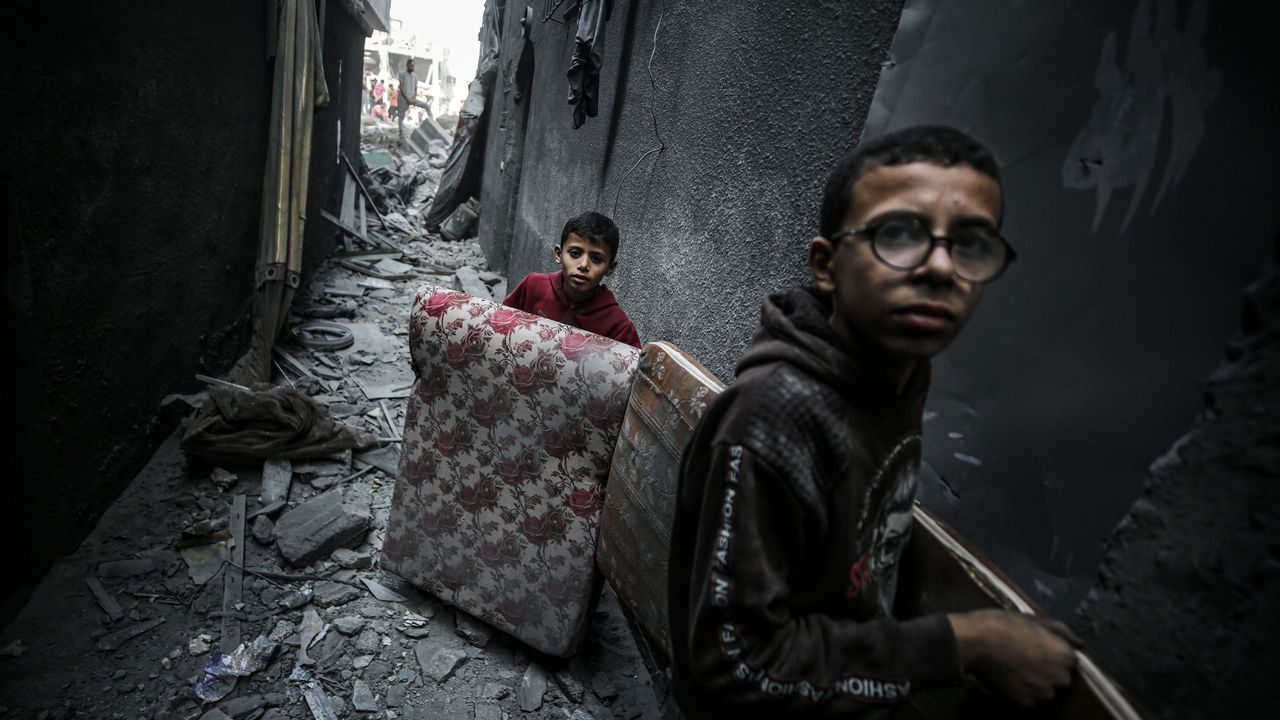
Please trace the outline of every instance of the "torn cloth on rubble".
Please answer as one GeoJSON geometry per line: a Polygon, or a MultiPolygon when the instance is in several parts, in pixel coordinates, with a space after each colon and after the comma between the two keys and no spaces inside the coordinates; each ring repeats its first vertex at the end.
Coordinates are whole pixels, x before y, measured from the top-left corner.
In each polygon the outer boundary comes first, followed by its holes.
{"type": "Polygon", "coordinates": [[[258,460],[275,457],[290,459],[313,459],[350,449],[366,449],[377,442],[372,435],[337,422],[330,417],[326,408],[296,389],[258,385],[256,389],[248,390],[222,386],[211,386],[208,392],[212,402],[193,418],[185,421],[181,446],[185,452],[217,462],[258,460]]]}
{"type": "Polygon", "coordinates": [[[602,62],[601,49],[605,24],[611,11],[609,0],[585,0],[581,7],[575,39],[575,47],[567,73],[570,87],[568,97],[569,104],[573,106],[573,125],[575,129],[581,127],[587,117],[597,117],[600,69],[602,62]]]}

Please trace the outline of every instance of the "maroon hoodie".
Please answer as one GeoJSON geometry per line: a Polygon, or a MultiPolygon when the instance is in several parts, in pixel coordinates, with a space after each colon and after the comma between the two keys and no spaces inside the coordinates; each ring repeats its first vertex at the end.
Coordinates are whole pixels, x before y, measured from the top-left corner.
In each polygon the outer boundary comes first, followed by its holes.
{"type": "Polygon", "coordinates": [[[563,290],[561,273],[530,273],[513,289],[503,301],[504,305],[566,324],[637,347],[641,346],[636,327],[618,304],[616,298],[609,288],[602,285],[598,287],[592,296],[577,306],[571,305],[563,290]]]}

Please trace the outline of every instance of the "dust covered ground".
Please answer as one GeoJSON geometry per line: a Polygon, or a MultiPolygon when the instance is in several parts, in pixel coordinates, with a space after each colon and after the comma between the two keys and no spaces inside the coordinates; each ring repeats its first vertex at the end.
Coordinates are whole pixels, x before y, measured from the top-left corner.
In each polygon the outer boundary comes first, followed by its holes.
{"type": "MultiPolygon", "coordinates": [[[[396,443],[367,454],[346,452],[322,460],[292,463],[285,507],[262,512],[263,464],[216,465],[183,455],[177,430],[158,450],[74,554],[56,564],[0,640],[0,718],[266,718],[476,718],[659,718],[665,689],[661,673],[653,675],[611,590],[604,588],[581,651],[570,659],[550,658],[444,604],[377,568],[395,481],[396,443]],[[366,514],[357,538],[302,565],[289,564],[279,551],[282,518],[327,493],[366,514]],[[245,498],[243,585],[239,600],[227,596],[226,575],[234,572],[231,509],[237,495],[245,498]],[[207,675],[217,656],[256,641],[261,653],[242,653],[244,677],[207,675]]],[[[413,291],[424,284],[447,285],[500,298],[507,279],[487,271],[476,241],[448,242],[422,228],[443,158],[443,144],[432,143],[428,158],[399,151],[393,125],[371,123],[365,126],[366,151],[391,153],[392,164],[365,177],[383,207],[384,223],[371,211],[367,231],[388,242],[354,243],[355,256],[330,258],[294,301],[290,325],[319,318],[349,326],[355,343],[346,349],[317,349],[283,337],[273,383],[301,388],[340,421],[389,440],[399,436],[411,375],[406,338],[413,291]]],[[[162,411],[177,416],[209,399],[203,393],[174,397],[162,411]]]]}

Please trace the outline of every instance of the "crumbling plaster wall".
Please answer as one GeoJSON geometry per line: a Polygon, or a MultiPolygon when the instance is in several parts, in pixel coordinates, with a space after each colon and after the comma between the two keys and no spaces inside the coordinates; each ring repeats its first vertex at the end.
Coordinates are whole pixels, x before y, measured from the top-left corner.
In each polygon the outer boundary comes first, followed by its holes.
{"type": "MultiPolygon", "coordinates": [[[[106,3],[7,3],[1,14],[0,110],[9,133],[0,153],[4,198],[5,315],[9,372],[5,380],[8,466],[4,483],[4,548],[21,562],[17,573],[5,573],[3,589],[38,578],[54,557],[72,549],[171,425],[155,421],[165,394],[200,390],[193,374],[223,372],[246,347],[271,99],[271,62],[266,58],[267,14],[262,2],[164,3],[126,10],[106,3]]],[[[336,130],[317,116],[317,138],[329,133],[329,163],[313,162],[313,185],[320,168],[330,173],[336,130]]],[[[342,32],[344,11],[332,2],[327,35],[342,32]]],[[[324,251],[309,247],[303,272],[314,269],[324,251]]],[[[349,54],[358,79],[362,34],[349,54]]]]}
{"type": "Polygon", "coordinates": [[[1224,717],[1280,717],[1280,701],[1269,685],[1278,658],[1273,639],[1280,637],[1280,427],[1275,414],[1280,405],[1280,266],[1273,262],[1247,291],[1243,327],[1228,347],[1225,359],[1207,382],[1204,408],[1189,432],[1152,466],[1141,495],[1110,540],[1097,585],[1091,591],[1073,623],[1097,660],[1120,680],[1153,718],[1224,717]]]}
{"type": "Polygon", "coordinates": [[[507,268],[513,284],[527,272],[553,270],[552,248],[567,217],[592,208],[614,217],[623,234],[617,274],[609,281],[645,339],[672,339],[726,380],[757,321],[758,302],[766,291],[799,283],[805,276],[805,244],[816,232],[817,197],[829,166],[856,142],[900,13],[901,0],[857,3],[686,3],[625,1],[615,3],[605,32],[598,115],[576,131],[572,126],[565,74],[573,50],[575,23],[542,22],[542,5],[534,4],[528,51],[535,55],[524,129],[514,99],[520,48],[521,3],[510,3],[505,16],[499,72],[489,109],[493,119],[486,150],[480,239],[492,264],[507,268]],[[523,153],[507,153],[507,146],[518,132],[523,134],[523,153]],[[644,156],[658,146],[651,106],[664,150],[644,156]]]}

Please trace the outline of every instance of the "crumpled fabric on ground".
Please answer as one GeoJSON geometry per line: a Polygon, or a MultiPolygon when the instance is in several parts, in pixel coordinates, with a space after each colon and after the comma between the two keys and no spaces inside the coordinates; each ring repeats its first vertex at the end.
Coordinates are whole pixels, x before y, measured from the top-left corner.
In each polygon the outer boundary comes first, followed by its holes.
{"type": "Polygon", "coordinates": [[[374,436],[333,420],[325,407],[297,389],[259,385],[250,390],[221,386],[209,387],[210,402],[195,416],[185,421],[181,446],[186,453],[218,462],[258,460],[276,457],[288,459],[314,459],[351,449],[366,449],[377,443],[374,436]]]}
{"type": "Polygon", "coordinates": [[[574,50],[567,73],[570,87],[568,97],[569,104],[573,106],[573,125],[575,129],[581,127],[587,117],[596,117],[598,108],[599,77],[602,60],[601,49],[605,24],[611,11],[607,0],[586,0],[580,10],[574,50]]]}

